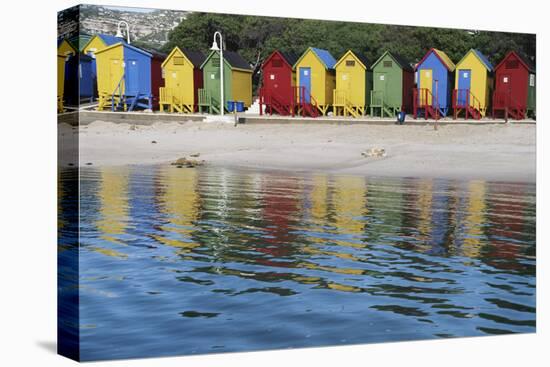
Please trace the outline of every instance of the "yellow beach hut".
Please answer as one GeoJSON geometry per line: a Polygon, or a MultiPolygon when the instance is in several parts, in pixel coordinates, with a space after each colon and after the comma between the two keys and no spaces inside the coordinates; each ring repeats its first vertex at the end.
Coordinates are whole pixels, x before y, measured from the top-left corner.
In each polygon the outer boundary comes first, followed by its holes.
{"type": "Polygon", "coordinates": [[[57,100],[58,112],[63,112],[64,108],[65,92],[70,93],[77,93],[78,83],[76,76],[77,69],[74,67],[78,64],[74,62],[79,60],[76,59],[77,51],[66,39],[58,39],[57,58],[57,100]]]}
{"type": "Polygon", "coordinates": [[[485,56],[479,51],[471,48],[462,59],[456,64],[455,84],[455,88],[453,92],[453,99],[454,119],[464,110],[465,118],[471,117],[478,119],[485,116],[489,104],[489,100],[491,92],[493,66],[485,56]]]}
{"type": "Polygon", "coordinates": [[[180,112],[191,113],[197,111],[198,101],[198,90],[203,87],[203,73],[200,67],[205,58],[204,54],[199,51],[191,51],[175,47],[162,64],[162,75],[164,79],[164,87],[160,87],[159,94],[160,97],[159,102],[160,112],[164,111],[164,107],[168,107],[171,113],[175,111],[180,112]]]}
{"type": "Polygon", "coordinates": [[[58,41],[58,46],[57,53],[66,57],[76,55],[77,51],[68,41],[67,39],[62,39],[58,41]]]}
{"type": "Polygon", "coordinates": [[[364,115],[370,99],[370,92],[372,84],[372,73],[369,69],[366,57],[359,53],[348,50],[338,61],[335,65],[336,75],[336,88],[333,92],[333,111],[336,116],[340,115],[358,117],[364,115]]]}
{"type": "Polygon", "coordinates": [[[336,87],[335,72],[334,68],[336,61],[332,55],[327,50],[311,47],[309,47],[298,60],[294,66],[296,71],[297,85],[300,89],[298,102],[302,105],[315,107],[325,116],[333,101],[333,91],[336,87]]]}
{"type": "Polygon", "coordinates": [[[63,98],[64,91],[65,73],[65,56],[63,55],[57,54],[57,107],[58,113],[62,113],[64,109],[63,98]]]}

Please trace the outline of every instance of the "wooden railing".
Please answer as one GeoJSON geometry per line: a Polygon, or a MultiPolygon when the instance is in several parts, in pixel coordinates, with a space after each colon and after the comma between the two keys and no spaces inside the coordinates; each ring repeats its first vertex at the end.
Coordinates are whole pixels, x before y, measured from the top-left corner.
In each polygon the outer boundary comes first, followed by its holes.
{"type": "Polygon", "coordinates": [[[511,92],[500,92],[496,91],[493,93],[493,97],[492,104],[493,102],[493,107],[498,108],[503,108],[507,107],[516,109],[520,109],[523,107],[513,98],[512,97],[511,92]]]}
{"type": "MultiPolygon", "coordinates": [[[[431,91],[427,88],[419,88],[417,89],[418,99],[418,106],[421,108],[425,108],[426,106],[433,107],[434,105],[434,97],[431,91]]],[[[435,106],[438,107],[438,104],[436,100],[435,106]]]]}
{"type": "Polygon", "coordinates": [[[333,105],[342,107],[347,105],[347,99],[348,101],[347,95],[347,91],[345,90],[340,90],[334,89],[333,92],[333,105]]]}
{"type": "Polygon", "coordinates": [[[413,100],[414,118],[416,118],[418,113],[418,109],[424,109],[424,116],[427,120],[428,115],[432,115],[435,120],[438,120],[440,116],[440,110],[438,98],[437,94],[434,96],[430,90],[426,88],[413,88],[413,100]]]}
{"type": "Polygon", "coordinates": [[[384,91],[372,90],[371,93],[371,105],[375,107],[383,107],[384,105],[384,91]]]}
{"type": "MultiPolygon", "coordinates": [[[[301,109],[302,115],[304,117],[307,111],[310,116],[315,117],[319,116],[318,103],[314,96],[307,92],[305,86],[293,86],[293,101],[295,101],[297,106],[301,109]],[[309,97],[309,102],[307,102],[307,97],[309,97]]],[[[294,104],[292,107],[292,114],[294,117],[295,109],[294,111],[294,104]]]]}
{"type": "Polygon", "coordinates": [[[212,98],[208,90],[204,89],[199,89],[198,92],[198,104],[201,105],[206,105],[210,106],[212,103],[212,98]]]}
{"type": "Polygon", "coordinates": [[[479,99],[472,93],[471,93],[470,89],[454,89],[452,96],[452,102],[453,108],[464,108],[469,106],[474,108],[481,111],[481,103],[479,99]]]}
{"type": "Polygon", "coordinates": [[[259,90],[260,115],[264,114],[263,106],[270,106],[270,114],[272,114],[274,108],[279,114],[284,115],[288,115],[293,105],[293,101],[289,100],[270,88],[266,88],[262,87],[259,90]]]}
{"type": "Polygon", "coordinates": [[[173,103],[173,90],[172,88],[160,87],[159,90],[159,103],[173,103]]]}

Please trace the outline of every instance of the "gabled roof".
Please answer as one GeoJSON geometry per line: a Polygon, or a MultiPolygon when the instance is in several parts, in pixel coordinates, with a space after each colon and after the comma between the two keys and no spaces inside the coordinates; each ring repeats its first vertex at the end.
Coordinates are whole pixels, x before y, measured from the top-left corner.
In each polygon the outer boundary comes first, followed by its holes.
{"type": "Polygon", "coordinates": [[[69,39],[70,43],[75,47],[77,48],[80,53],[88,43],[92,37],[91,35],[85,34],[80,34],[76,36],[69,39]]]}
{"type": "Polygon", "coordinates": [[[294,68],[308,52],[311,51],[313,52],[325,67],[327,69],[334,69],[334,67],[336,63],[336,61],[329,51],[322,49],[311,47],[309,47],[300,57],[295,63],[294,68]]]}
{"type": "Polygon", "coordinates": [[[102,49],[96,52],[96,54],[99,54],[111,49],[121,46],[132,50],[142,54],[146,56],[150,57],[154,56],[152,54],[140,48],[131,45],[126,43],[127,42],[121,42],[117,43],[102,49]]]}
{"type": "Polygon", "coordinates": [[[61,38],[57,40],[57,45],[58,51],[59,53],[59,50],[62,46],[65,43],[70,49],[70,51],[65,52],[65,54],[72,53],[73,55],[77,53],[77,49],[74,46],[68,39],[64,38],[61,38]]]}
{"type": "Polygon", "coordinates": [[[177,45],[167,56],[161,66],[164,67],[168,61],[172,58],[175,53],[178,52],[182,54],[195,68],[199,68],[203,62],[205,58],[204,54],[199,51],[193,51],[185,49],[180,49],[177,45]]]}
{"type": "MultiPolygon", "coordinates": [[[[236,52],[224,50],[223,55],[224,61],[227,62],[232,69],[237,69],[252,72],[252,70],[250,66],[246,60],[236,52]]],[[[200,67],[202,69],[204,66],[213,55],[218,53],[220,51],[212,51],[206,58],[202,63],[200,67]]]]}
{"type": "Polygon", "coordinates": [[[369,70],[368,64],[366,56],[361,53],[357,52],[353,52],[352,50],[348,50],[341,56],[334,66],[335,69],[347,56],[351,54],[354,58],[358,60],[360,64],[364,69],[369,70]]]}
{"type": "Polygon", "coordinates": [[[96,36],[100,38],[107,46],[110,46],[117,43],[121,42],[126,43],[126,41],[122,38],[117,37],[115,36],[103,34],[97,34],[96,36]]]}
{"type": "Polygon", "coordinates": [[[501,61],[495,68],[495,70],[501,67],[506,60],[507,59],[511,56],[514,55],[524,66],[526,68],[531,72],[534,73],[536,72],[536,68],[535,66],[527,56],[515,51],[511,51],[506,54],[506,55],[501,61]]]}
{"type": "Polygon", "coordinates": [[[107,48],[108,47],[118,43],[126,43],[126,40],[123,39],[118,37],[104,34],[98,34],[91,36],[89,40],[83,45],[81,50],[84,50],[96,37],[102,40],[103,44],[104,42],[107,48]]]}
{"type": "Polygon", "coordinates": [[[299,55],[293,52],[289,51],[281,51],[279,52],[285,60],[290,66],[292,68],[294,64],[298,61],[299,57],[299,55]]]}
{"type": "Polygon", "coordinates": [[[200,68],[201,65],[205,59],[205,55],[200,51],[199,51],[184,49],[179,50],[182,51],[189,60],[196,68],[200,68]]]}
{"type": "Polygon", "coordinates": [[[295,53],[291,52],[286,52],[278,50],[275,50],[266,58],[262,64],[262,69],[275,55],[279,54],[291,69],[292,69],[294,65],[298,59],[298,57],[295,53]]]}
{"type": "Polygon", "coordinates": [[[436,56],[443,64],[448,70],[449,72],[453,72],[454,71],[456,67],[454,63],[452,61],[443,51],[433,48],[431,48],[424,56],[421,60],[416,66],[416,69],[424,62],[431,53],[434,53],[436,56]]]}
{"type": "Polygon", "coordinates": [[[243,69],[247,69],[251,70],[251,68],[249,64],[241,55],[236,52],[230,51],[224,51],[224,57],[230,65],[234,68],[243,69]]]}
{"type": "Polygon", "coordinates": [[[470,49],[456,65],[457,65],[457,67],[465,60],[467,56],[471,53],[478,58],[478,59],[485,67],[489,72],[493,72],[493,67],[489,60],[478,50],[476,49],[470,49]]]}
{"type": "Polygon", "coordinates": [[[405,58],[399,54],[388,51],[385,51],[379,58],[372,66],[371,69],[375,69],[373,68],[387,55],[389,55],[394,61],[394,62],[398,64],[401,69],[412,72],[414,69],[411,65],[411,63],[405,58]]]}
{"type": "Polygon", "coordinates": [[[147,48],[141,48],[145,51],[151,54],[154,59],[160,59],[165,60],[167,55],[167,54],[153,49],[147,48]]]}

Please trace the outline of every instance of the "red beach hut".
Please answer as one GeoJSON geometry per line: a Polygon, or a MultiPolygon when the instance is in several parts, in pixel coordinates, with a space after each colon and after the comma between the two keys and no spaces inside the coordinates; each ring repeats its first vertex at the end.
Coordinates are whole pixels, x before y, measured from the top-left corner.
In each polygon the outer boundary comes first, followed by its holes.
{"type": "Polygon", "coordinates": [[[151,85],[153,98],[152,101],[153,110],[159,110],[159,88],[164,86],[164,80],[162,76],[162,64],[165,59],[167,55],[156,51],[147,49],[146,51],[152,54],[151,65],[151,85]]]}
{"type": "Polygon", "coordinates": [[[495,89],[493,95],[493,101],[492,112],[494,117],[499,113],[508,114],[515,119],[524,119],[529,114],[535,114],[535,67],[527,57],[523,57],[511,50],[495,68],[495,89]]]}
{"type": "Polygon", "coordinates": [[[271,114],[274,112],[283,115],[288,115],[291,113],[294,99],[293,94],[294,94],[293,87],[295,85],[296,77],[293,66],[298,59],[298,55],[290,52],[284,52],[276,50],[265,60],[261,67],[263,76],[262,81],[262,87],[260,90],[260,114],[263,114],[263,107],[265,104],[265,112],[271,114]]]}

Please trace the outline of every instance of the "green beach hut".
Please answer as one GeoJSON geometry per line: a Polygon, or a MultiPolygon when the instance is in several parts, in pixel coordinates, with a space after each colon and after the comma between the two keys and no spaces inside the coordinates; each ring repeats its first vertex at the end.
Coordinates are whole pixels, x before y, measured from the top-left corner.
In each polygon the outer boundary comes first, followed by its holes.
{"type": "MultiPolygon", "coordinates": [[[[228,101],[239,101],[244,102],[244,107],[250,107],[252,100],[252,75],[253,71],[248,63],[238,53],[224,50],[223,54],[224,62],[224,97],[223,106],[226,111],[228,101]]],[[[201,113],[205,109],[212,114],[220,114],[220,55],[219,51],[212,51],[202,64],[201,68],[203,72],[203,88],[198,90],[198,106],[201,113]]]]}
{"type": "Polygon", "coordinates": [[[373,88],[371,95],[370,112],[371,116],[392,117],[399,111],[410,112],[412,107],[412,90],[414,87],[414,70],[410,63],[404,57],[392,52],[387,51],[372,65],[373,79],[373,88]]]}

